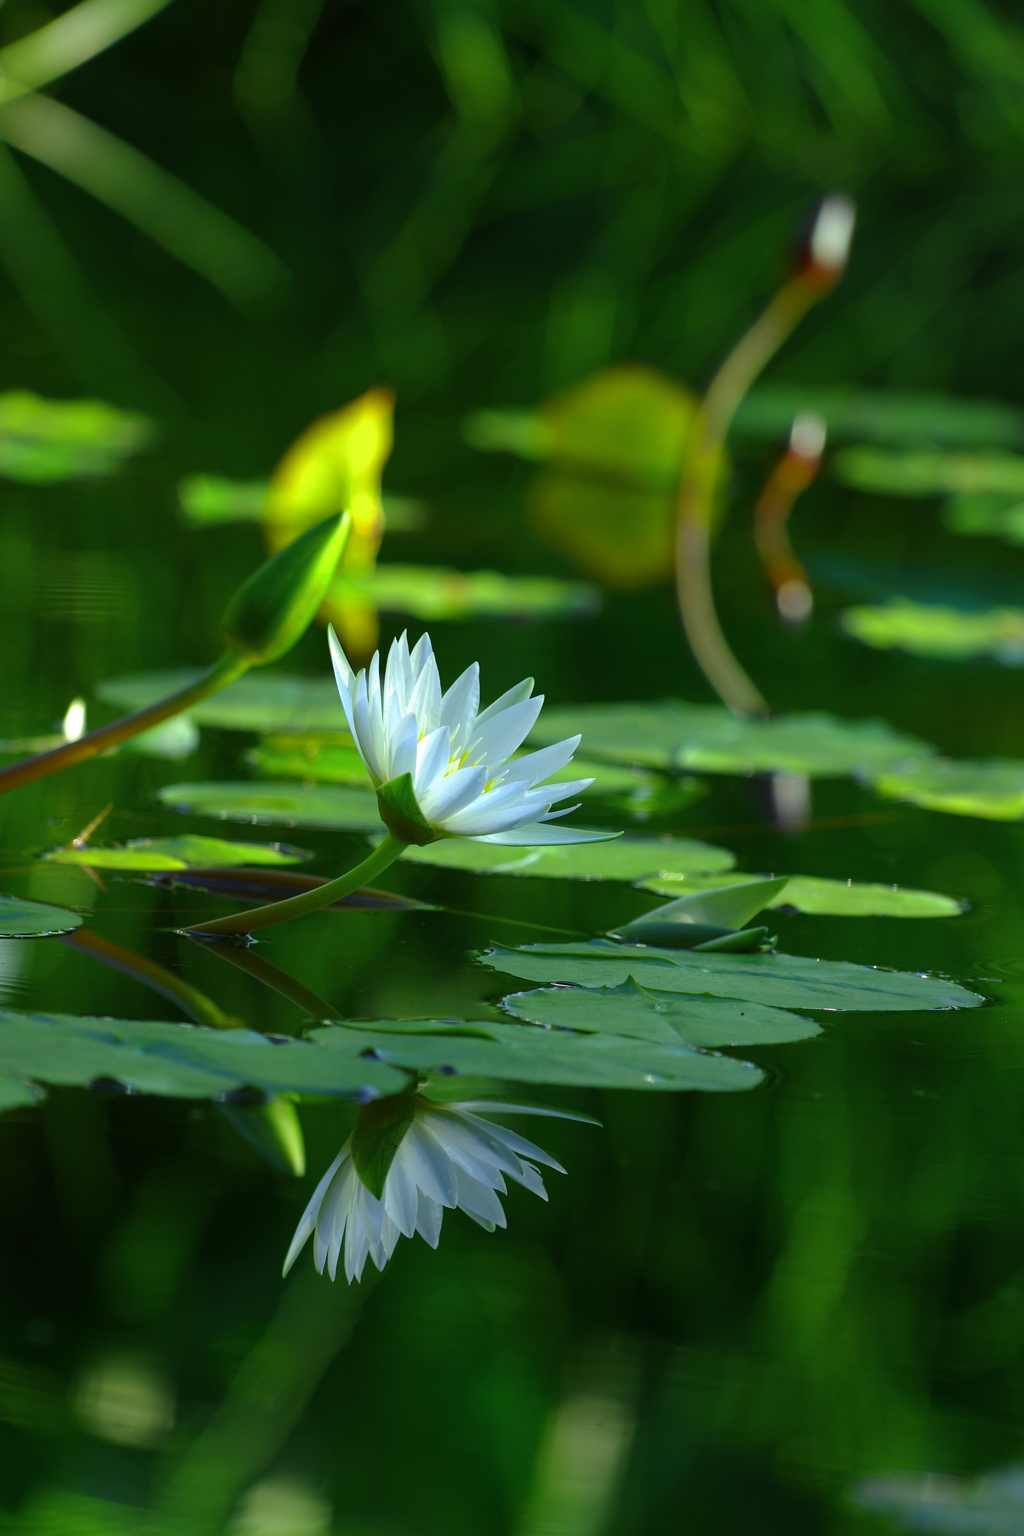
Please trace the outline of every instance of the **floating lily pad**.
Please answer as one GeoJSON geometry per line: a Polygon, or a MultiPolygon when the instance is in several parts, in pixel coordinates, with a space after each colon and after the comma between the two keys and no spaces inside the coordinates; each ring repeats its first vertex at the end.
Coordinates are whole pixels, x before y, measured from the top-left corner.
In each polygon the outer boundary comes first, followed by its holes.
{"type": "Polygon", "coordinates": [[[499,618],[585,617],[593,614],[600,608],[600,593],[588,584],[547,577],[514,577],[491,571],[462,572],[451,569],[386,563],[364,575],[342,571],[331,586],[329,599],[333,604],[368,603],[381,611],[407,614],[426,622],[484,617],[499,618]]]}
{"type": "Polygon", "coordinates": [[[861,490],[907,497],[920,497],[946,493],[1024,495],[1024,455],[993,451],[965,454],[926,450],[895,452],[863,447],[845,449],[836,455],[832,465],[833,473],[844,483],[861,490]]]}
{"type": "Polygon", "coordinates": [[[368,772],[348,732],[321,733],[283,733],[267,735],[257,746],[246,754],[246,764],[264,776],[281,779],[290,778],[328,783],[369,784],[368,772]]]}
{"type": "MultiPolygon", "coordinates": [[[[178,485],[179,506],[186,521],[193,527],[205,527],[228,523],[265,521],[271,505],[271,480],[236,481],[225,477],[203,474],[194,474],[183,478],[178,485]]],[[[422,503],[410,498],[385,495],[381,498],[387,531],[417,531],[425,525],[425,510],[422,503]]],[[[328,498],[327,516],[339,498],[328,498]]]]}
{"type": "Polygon", "coordinates": [[[878,1011],[976,1007],[983,999],[959,985],[941,978],[782,954],[730,955],[617,944],[599,939],[588,943],[527,945],[510,950],[496,946],[480,957],[482,964],[527,980],[549,984],[558,982],[590,987],[619,987],[632,979],[645,989],[734,998],[781,1007],[878,1011]]]}
{"type": "Polygon", "coordinates": [[[735,862],[734,855],[724,849],[692,839],[627,836],[608,843],[518,849],[482,843],[472,839],[443,839],[423,847],[409,847],[402,858],[414,862],[481,873],[536,876],[550,878],[633,881],[672,871],[681,874],[729,870],[735,862]]]}
{"type": "Polygon", "coordinates": [[[648,991],[631,980],[619,987],[600,989],[563,986],[513,994],[502,999],[501,1007],[515,1017],[550,1028],[617,1034],[666,1044],[679,1040],[694,1048],[707,1048],[783,1043],[812,1038],[822,1031],[815,1022],[783,1009],[717,997],[688,997],[673,993],[648,991]]]}
{"type": "Polygon", "coordinates": [[[825,418],[829,440],[867,440],[892,443],[941,443],[988,448],[993,444],[1015,447],[1024,444],[1024,413],[1011,405],[983,400],[951,398],[947,395],[895,390],[868,390],[839,386],[822,387],[788,384],[763,384],[754,387],[738,407],[730,436],[784,442],[789,436],[795,415],[811,411],[825,418]]]}
{"type": "MultiPolygon", "coordinates": [[[[188,715],[200,725],[263,733],[274,731],[345,731],[346,721],[333,676],[306,676],[261,669],[245,675],[191,709],[188,715]]],[[[95,690],[97,697],[123,710],[132,711],[146,707],[195,682],[203,674],[197,669],[177,669],[126,675],[105,680],[95,690]]]]}
{"type": "Polygon", "coordinates": [[[45,936],[70,932],[82,925],[83,918],[75,912],[62,908],[25,899],[2,895],[0,899],[0,938],[45,936]]]}
{"type": "Polygon", "coordinates": [[[841,617],[841,627],[846,634],[876,649],[899,649],[921,657],[961,660],[988,656],[1006,666],[1024,666],[1024,609],[1003,608],[980,611],[965,611],[937,604],[921,604],[902,599],[895,599],[883,605],[863,605],[846,610],[841,617]]]}
{"type": "Polygon", "coordinates": [[[371,787],[312,786],[289,782],[224,781],[174,784],[162,787],[157,794],[165,805],[189,814],[256,824],[281,825],[354,831],[373,831],[382,829],[376,796],[371,787]]]}
{"type": "Polygon", "coordinates": [[[697,1051],[682,1043],[654,1043],[618,1036],[551,1031],[520,1024],[473,1023],[468,1025],[426,1021],[353,1021],[311,1030],[310,1038],[336,1052],[372,1049],[375,1059],[414,1071],[567,1086],[651,1090],[732,1092],[753,1088],[765,1075],[750,1063],[697,1051]]]}
{"type": "MultiPolygon", "coordinates": [[[[878,916],[908,918],[952,917],[962,914],[965,905],[956,898],[942,893],[873,883],[867,883],[795,875],[787,877],[786,889],[767,903],[768,908],[788,908],[815,915],[858,916],[878,916]]],[[[681,880],[663,877],[643,881],[643,888],[660,894],[676,896],[701,887],[747,881],[753,877],[734,872],[724,877],[698,877],[681,880]]]]}
{"type": "Polygon", "coordinates": [[[867,1511],[887,1516],[905,1530],[942,1533],[952,1536],[1019,1536],[1024,1529],[1024,1467],[1016,1465],[968,1479],[933,1473],[918,1473],[863,1479],[854,1490],[854,1501],[867,1511]]]}
{"type": "Polygon", "coordinates": [[[143,871],[164,871],[242,866],[286,866],[306,861],[313,855],[304,850],[280,844],[234,842],[222,839],[187,834],[183,836],[132,840],[122,846],[57,847],[43,855],[44,861],[98,868],[143,871]]]}
{"type": "Polygon", "coordinates": [[[822,713],[807,713],[763,721],[738,718],[723,706],[690,704],[669,700],[647,704],[597,704],[546,709],[531,736],[540,745],[579,733],[583,736],[582,749],[588,755],[668,769],[749,775],[758,772],[783,771],[827,778],[862,772],[878,773],[911,755],[928,756],[934,749],[878,720],[847,721],[822,713]]]}
{"type": "Polygon", "coordinates": [[[0,476],[28,483],[43,483],[100,476],[114,472],[126,458],[146,447],[153,437],[152,423],[140,415],[127,413],[98,400],[48,401],[27,391],[13,391],[0,395],[0,476]]]}
{"type": "MultiPolygon", "coordinates": [[[[402,1089],[409,1079],[379,1062],[320,1050],[301,1039],[272,1039],[248,1029],[217,1030],[169,1023],[100,1019],[68,1015],[1,1011],[0,1016],[0,1083],[86,1086],[101,1079],[141,1092],[187,1098],[218,1098],[248,1086],[270,1094],[297,1093],[360,1098],[402,1089]]],[[[20,1089],[0,1087],[0,1102],[6,1093],[15,1095],[20,1089]]]]}
{"type": "Polygon", "coordinates": [[[959,495],[951,497],[944,503],[942,510],[942,524],[949,532],[963,536],[992,536],[1012,545],[1024,544],[1024,498],[1019,495],[959,495]]]}
{"type": "Polygon", "coordinates": [[[954,814],[1008,821],[1024,820],[1024,760],[1004,759],[986,759],[974,761],[935,760],[905,765],[903,771],[886,773],[873,779],[872,786],[879,795],[908,802],[928,809],[954,814]]]}

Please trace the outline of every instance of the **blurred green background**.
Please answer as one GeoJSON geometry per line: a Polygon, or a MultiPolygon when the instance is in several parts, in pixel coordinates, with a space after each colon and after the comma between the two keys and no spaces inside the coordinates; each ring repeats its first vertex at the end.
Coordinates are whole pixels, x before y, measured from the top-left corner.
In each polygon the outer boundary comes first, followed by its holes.
{"type": "MultiPolygon", "coordinates": [[[[501,0],[497,3],[177,0],[123,40],[44,89],[71,116],[0,109],[0,388],[100,397],[158,420],[160,441],[109,482],[0,486],[0,736],[41,734],[109,674],[210,661],[225,599],[261,556],[254,528],[185,529],[176,514],[176,480],[197,470],[259,480],[310,420],[380,383],[397,391],[396,442],[384,489],[426,502],[426,528],[387,536],[381,559],[573,577],[523,517],[524,465],[468,447],[460,425],[470,410],[532,403],[610,362],[639,359],[699,388],[784,274],[793,233],[816,196],[837,185],[856,195],[861,219],[849,274],[771,365],[771,380],[950,393],[1024,405],[1024,29],[1017,7],[974,0],[501,0]]],[[[1024,1407],[1024,831],[890,806],[843,782],[816,787],[812,828],[794,840],[767,827],[750,785],[724,780],[669,830],[706,829],[751,868],[931,886],[971,899],[967,917],[934,923],[779,918],[783,948],[973,979],[998,1005],[971,1015],[837,1016],[819,1041],[758,1053],[773,1081],[750,1096],[550,1095],[601,1117],[605,1130],[556,1125],[540,1139],[569,1167],[546,1208],[513,1193],[507,1233],[490,1237],[450,1215],[438,1253],[404,1242],[380,1282],[332,1289],[305,1261],[282,1287],[279,1261],[313,1182],[347,1132],[347,1110],[305,1108],[311,1177],[299,1186],[264,1167],[212,1112],[173,1102],[56,1092],[44,1108],[0,1123],[0,1530],[49,1536],[183,1529],[259,1536],[625,1536],[839,1533],[878,1527],[845,1499],[857,1477],[888,1470],[973,1471],[1019,1458],[1024,1407]]],[[[1024,755],[1020,673],[859,650],[836,632],[838,604],[897,591],[970,605],[1021,602],[1024,554],[942,529],[933,503],[871,498],[824,480],[799,504],[794,538],[818,578],[816,623],[799,636],[779,630],[745,528],[771,449],[740,442],[715,577],[726,632],[776,706],[882,716],[957,756],[1024,755]]],[[[394,875],[397,887],[478,915],[321,915],[267,943],[267,954],[351,1014],[479,1013],[502,990],[468,952],[523,935],[504,919],[601,929],[644,906],[628,888],[471,877],[419,868],[394,875]]],[[[553,701],[708,696],[664,587],[607,597],[594,621],[434,627],[443,677],[480,657],[492,697],[529,671],[553,701]]],[[[291,1005],[170,935],[184,899],[111,880],[103,893],[76,871],[9,878],[9,888],[87,906],[101,932],[173,966],[258,1028],[295,1028],[291,1005]]],[[[75,833],[110,799],[112,837],[211,827],[163,812],[153,795],[181,766],[128,758],[97,762],[0,802],[3,865],[75,833]]],[[[175,1016],[141,987],[52,942],[5,943],[0,959],[3,1002],[143,1018],[175,1016]]],[[[237,776],[246,739],[207,731],[189,777],[237,776]]],[[[0,48],[51,20],[43,0],[5,0],[0,48]]],[[[351,839],[296,834],[330,873],[357,851],[351,839]]],[[[325,641],[314,631],[287,665],[323,672],[325,641]]]]}

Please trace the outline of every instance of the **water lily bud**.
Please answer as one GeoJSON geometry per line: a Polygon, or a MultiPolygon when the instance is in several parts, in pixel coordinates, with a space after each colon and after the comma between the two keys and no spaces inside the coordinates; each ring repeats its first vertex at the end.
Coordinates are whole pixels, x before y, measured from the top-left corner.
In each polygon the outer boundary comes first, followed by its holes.
{"type": "Polygon", "coordinates": [[[856,218],[855,203],[844,194],[829,194],[820,202],[801,251],[801,275],[825,290],[831,289],[841,278],[847,264],[856,218]]]}
{"type": "Polygon", "coordinates": [[[349,535],[350,519],[347,513],[325,519],[266,561],[236,592],[223,616],[222,633],[226,645],[259,666],[274,660],[286,653],[304,633],[324,599],[349,535]]]}

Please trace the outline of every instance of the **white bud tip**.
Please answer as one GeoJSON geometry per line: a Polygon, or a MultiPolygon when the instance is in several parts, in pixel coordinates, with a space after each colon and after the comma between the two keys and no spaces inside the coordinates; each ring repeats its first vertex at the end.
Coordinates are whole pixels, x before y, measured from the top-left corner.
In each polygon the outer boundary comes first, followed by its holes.
{"type": "Polygon", "coordinates": [[[796,416],[792,426],[789,443],[790,451],[800,458],[814,462],[820,458],[825,446],[827,431],[825,419],[816,413],[806,412],[796,416]]]}
{"type": "Polygon", "coordinates": [[[79,740],[86,731],[87,707],[85,701],[80,698],[75,698],[70,704],[63,718],[61,730],[64,737],[67,741],[79,740]]]}
{"type": "Polygon", "coordinates": [[[818,267],[830,272],[840,273],[847,263],[857,214],[852,199],[842,194],[832,194],[823,199],[810,236],[809,251],[812,262],[818,267]]]}

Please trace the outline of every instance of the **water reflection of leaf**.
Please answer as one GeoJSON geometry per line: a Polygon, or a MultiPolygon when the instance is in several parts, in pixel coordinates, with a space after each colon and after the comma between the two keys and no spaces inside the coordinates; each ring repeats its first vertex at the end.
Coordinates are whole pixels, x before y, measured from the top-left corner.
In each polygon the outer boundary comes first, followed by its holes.
{"type": "Polygon", "coordinates": [[[1006,666],[1024,666],[1024,609],[1001,608],[978,612],[961,610],[936,604],[919,604],[899,597],[879,606],[863,605],[846,610],[841,617],[841,627],[846,634],[876,649],[900,649],[917,656],[956,660],[988,656],[1006,666]]]}
{"type": "Polygon", "coordinates": [[[403,855],[403,860],[447,868],[487,873],[584,880],[612,880],[633,881],[668,873],[683,875],[729,870],[736,860],[729,851],[694,839],[628,836],[607,843],[519,849],[485,844],[469,839],[443,839],[423,847],[409,847],[403,855]]]}
{"type": "Polygon", "coordinates": [[[911,755],[927,757],[934,750],[926,744],[896,731],[881,720],[845,720],[824,713],[812,712],[764,720],[739,718],[722,705],[694,705],[672,699],[644,704],[591,704],[546,710],[531,738],[541,745],[580,732],[583,752],[613,760],[700,772],[744,774],[779,771],[825,777],[880,771],[911,755]]]}
{"type": "Polygon", "coordinates": [[[867,1010],[899,1010],[977,1007],[983,999],[959,985],[937,977],[877,969],[847,962],[824,961],[783,954],[723,955],[625,945],[599,940],[581,944],[538,944],[509,949],[495,947],[481,957],[481,964],[531,981],[568,983],[588,987],[619,987],[632,979],[645,989],[735,998],[785,1007],[867,1010]]]}
{"type": "Polygon", "coordinates": [[[179,836],[131,840],[123,846],[66,846],[53,849],[42,855],[45,861],[61,864],[83,865],[95,868],[143,871],[168,871],[222,867],[229,868],[240,865],[283,866],[299,863],[312,857],[307,851],[280,844],[235,842],[193,834],[179,836]]]}

